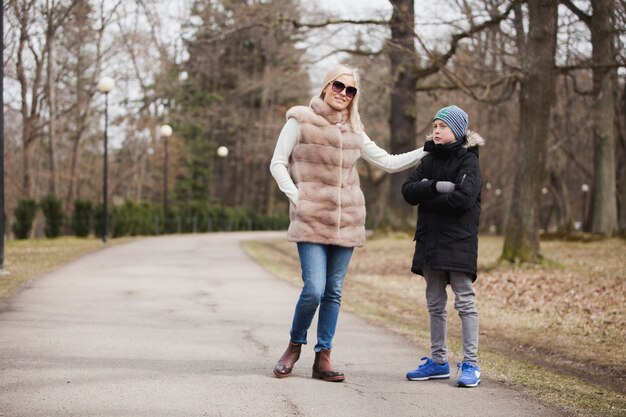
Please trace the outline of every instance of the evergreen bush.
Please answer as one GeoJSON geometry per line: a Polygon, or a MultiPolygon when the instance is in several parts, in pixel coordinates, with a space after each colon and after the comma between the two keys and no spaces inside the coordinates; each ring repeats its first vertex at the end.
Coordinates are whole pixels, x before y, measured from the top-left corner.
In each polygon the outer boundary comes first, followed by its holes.
{"type": "MultiPolygon", "coordinates": [[[[98,203],[95,207],[93,213],[93,227],[94,235],[99,238],[102,238],[103,215],[103,207],[102,203],[98,203]]],[[[109,221],[109,228],[110,226],[110,219],[109,221]]]]}
{"type": "Polygon", "coordinates": [[[64,215],[61,201],[55,194],[49,194],[40,201],[40,206],[45,217],[46,223],[44,232],[46,237],[51,238],[56,238],[61,235],[61,231],[64,221],[64,215]]]}
{"type": "MultiPolygon", "coordinates": [[[[168,207],[165,233],[188,233],[224,231],[265,230],[285,230],[289,223],[288,217],[257,216],[253,209],[242,207],[222,207],[216,204],[211,205],[202,201],[197,201],[187,204],[173,204],[168,207]]],[[[109,233],[112,237],[131,236],[146,236],[164,233],[163,226],[163,206],[159,203],[126,201],[123,205],[112,207],[109,211],[109,233]]],[[[101,204],[95,211],[95,231],[97,236],[101,236],[102,222],[101,204]]]]}
{"type": "Polygon", "coordinates": [[[74,203],[74,209],[72,217],[72,228],[76,236],[81,237],[87,237],[91,230],[92,225],[94,222],[94,210],[91,201],[84,199],[77,199],[74,203]]]}
{"type": "Polygon", "coordinates": [[[37,212],[37,204],[35,200],[31,199],[20,199],[15,209],[14,208],[15,221],[12,226],[12,229],[17,239],[27,239],[29,236],[32,228],[32,224],[37,212]]]}

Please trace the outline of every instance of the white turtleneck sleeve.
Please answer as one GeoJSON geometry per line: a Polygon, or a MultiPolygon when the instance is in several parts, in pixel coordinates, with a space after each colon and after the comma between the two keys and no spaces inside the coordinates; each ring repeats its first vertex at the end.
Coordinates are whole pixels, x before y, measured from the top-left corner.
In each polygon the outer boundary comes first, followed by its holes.
{"type": "Polygon", "coordinates": [[[280,133],[274,152],[270,165],[270,170],[277,183],[280,190],[297,206],[298,202],[298,190],[289,174],[288,169],[289,158],[298,140],[300,128],[299,123],[295,118],[289,118],[280,133]]]}
{"type": "Polygon", "coordinates": [[[423,148],[419,148],[412,151],[396,155],[392,155],[383,149],[377,146],[375,142],[370,139],[364,131],[361,135],[363,139],[364,146],[362,152],[362,158],[378,168],[390,173],[402,171],[413,166],[417,165],[426,153],[423,148]]]}
{"type": "MultiPolygon", "coordinates": [[[[278,185],[280,190],[296,205],[298,204],[298,190],[289,174],[288,169],[289,158],[298,140],[300,129],[299,122],[293,118],[289,118],[280,133],[270,165],[270,170],[278,185]]],[[[379,147],[363,132],[361,135],[364,144],[361,157],[376,167],[390,173],[402,171],[413,166],[417,165],[426,153],[422,148],[401,154],[395,155],[391,155],[383,149],[379,147]]]]}

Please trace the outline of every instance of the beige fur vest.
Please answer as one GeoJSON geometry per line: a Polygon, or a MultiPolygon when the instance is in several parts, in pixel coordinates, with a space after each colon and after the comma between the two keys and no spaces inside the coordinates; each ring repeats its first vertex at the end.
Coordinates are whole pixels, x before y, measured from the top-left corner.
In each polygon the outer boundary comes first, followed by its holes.
{"type": "Polygon", "coordinates": [[[287,119],[294,118],[300,123],[300,132],[298,142],[294,148],[289,161],[289,169],[290,175],[299,191],[298,205],[290,204],[290,225],[288,231],[288,240],[294,242],[309,242],[349,247],[362,246],[365,242],[365,203],[359,180],[356,164],[361,155],[363,144],[362,137],[353,131],[346,114],[335,110],[318,98],[313,98],[310,107],[298,106],[291,108],[287,113],[287,119]]]}

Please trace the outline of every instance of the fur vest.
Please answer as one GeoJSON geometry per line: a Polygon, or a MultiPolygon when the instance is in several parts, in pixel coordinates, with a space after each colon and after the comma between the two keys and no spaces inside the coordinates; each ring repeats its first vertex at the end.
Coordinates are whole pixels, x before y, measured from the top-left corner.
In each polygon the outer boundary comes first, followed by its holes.
{"type": "Polygon", "coordinates": [[[309,242],[349,247],[362,246],[365,242],[365,203],[356,166],[363,147],[362,137],[353,131],[346,112],[341,112],[333,109],[320,98],[314,98],[309,106],[296,106],[288,110],[286,118],[295,118],[300,124],[300,134],[289,160],[289,173],[299,191],[298,205],[290,204],[290,223],[287,235],[288,240],[294,242],[309,242]]]}

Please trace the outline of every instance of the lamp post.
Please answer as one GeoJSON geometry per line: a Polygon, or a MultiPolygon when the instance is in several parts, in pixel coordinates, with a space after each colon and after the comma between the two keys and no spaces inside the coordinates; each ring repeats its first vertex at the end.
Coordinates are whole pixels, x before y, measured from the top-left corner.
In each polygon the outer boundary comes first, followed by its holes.
{"type": "MultiPolygon", "coordinates": [[[[552,212],[552,205],[550,205],[547,210],[547,214],[545,214],[545,217],[543,223],[543,233],[547,233],[552,212]]],[[[544,208],[543,210],[543,208],[544,204],[543,199],[540,205],[539,218],[543,217],[544,208]]],[[[549,192],[549,189],[546,187],[542,187],[541,192],[542,196],[546,196],[549,192]]]]}
{"type": "Polygon", "coordinates": [[[501,235],[502,231],[501,218],[501,202],[500,198],[502,194],[502,190],[500,188],[496,188],[494,192],[496,199],[496,231],[497,235],[501,235]]]}
{"type": "Polygon", "coordinates": [[[169,125],[165,124],[160,126],[159,131],[160,136],[164,139],[164,156],[163,169],[164,173],[163,184],[163,234],[167,234],[167,230],[168,202],[168,138],[172,135],[173,131],[169,125]]]}
{"type": "Polygon", "coordinates": [[[588,191],[589,193],[589,187],[586,183],[581,185],[582,199],[582,213],[581,230],[585,230],[586,215],[587,195],[588,191]]]}
{"type": "MultiPolygon", "coordinates": [[[[3,64],[0,73],[0,100],[1,100],[0,105],[0,275],[8,275],[8,272],[4,270],[4,110],[3,90],[4,68],[3,64]]],[[[0,32],[4,34],[4,27],[3,23],[4,15],[4,2],[2,1],[0,12],[0,32]]],[[[2,52],[2,62],[4,62],[4,42],[1,42],[0,49],[2,52]]]]}
{"type": "Polygon", "coordinates": [[[115,81],[109,77],[103,77],[99,82],[98,87],[99,91],[105,94],[105,110],[104,133],[104,150],[103,173],[103,213],[102,236],[103,243],[106,243],[108,230],[108,94],[115,86],[115,81]]]}
{"type": "Polygon", "coordinates": [[[220,158],[220,212],[222,219],[220,220],[224,220],[224,162],[226,157],[228,156],[229,152],[228,148],[225,146],[221,146],[217,148],[217,154],[220,158]]]}

